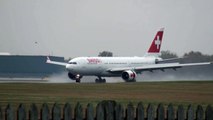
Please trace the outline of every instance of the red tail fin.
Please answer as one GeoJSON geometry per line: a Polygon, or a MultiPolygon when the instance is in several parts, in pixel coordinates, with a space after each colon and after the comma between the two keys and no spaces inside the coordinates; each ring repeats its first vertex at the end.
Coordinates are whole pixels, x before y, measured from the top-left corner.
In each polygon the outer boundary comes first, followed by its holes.
{"type": "Polygon", "coordinates": [[[161,46],[162,42],[164,28],[161,28],[157,33],[155,36],[154,40],[153,40],[151,45],[148,51],[148,53],[159,53],[160,51],[161,46]]]}

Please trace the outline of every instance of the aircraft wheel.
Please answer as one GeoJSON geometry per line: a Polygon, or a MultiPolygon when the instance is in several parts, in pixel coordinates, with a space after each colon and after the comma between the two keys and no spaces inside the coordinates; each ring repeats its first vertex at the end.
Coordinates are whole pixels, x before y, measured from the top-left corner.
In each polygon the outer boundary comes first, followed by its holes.
{"type": "Polygon", "coordinates": [[[98,83],[106,83],[106,79],[95,79],[95,82],[98,83]]]}
{"type": "Polygon", "coordinates": [[[80,79],[76,79],[76,83],[80,83],[80,79]]]}
{"type": "Polygon", "coordinates": [[[124,80],[127,82],[136,82],[136,79],[132,80],[124,80]]]}
{"type": "Polygon", "coordinates": [[[102,83],[106,83],[106,79],[102,79],[102,83]]]}
{"type": "Polygon", "coordinates": [[[95,79],[95,83],[101,83],[101,80],[99,79],[95,79]]]}

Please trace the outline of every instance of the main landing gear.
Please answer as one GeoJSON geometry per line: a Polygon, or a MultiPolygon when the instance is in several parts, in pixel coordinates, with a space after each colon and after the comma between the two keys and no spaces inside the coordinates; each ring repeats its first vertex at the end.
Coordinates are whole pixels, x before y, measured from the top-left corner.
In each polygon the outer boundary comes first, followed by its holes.
{"type": "Polygon", "coordinates": [[[106,83],[106,79],[102,79],[99,75],[97,79],[95,79],[96,84],[97,83],[106,83]]]}

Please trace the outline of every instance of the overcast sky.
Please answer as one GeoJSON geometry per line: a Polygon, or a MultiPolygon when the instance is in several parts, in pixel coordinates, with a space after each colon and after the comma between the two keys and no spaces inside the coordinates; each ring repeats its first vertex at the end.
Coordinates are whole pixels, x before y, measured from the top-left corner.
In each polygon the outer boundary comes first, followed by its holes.
{"type": "Polygon", "coordinates": [[[0,52],[8,52],[12,54],[27,54],[46,55],[50,54],[67,57],[88,56],[97,56],[99,52],[106,50],[114,52],[114,56],[143,56],[149,47],[156,33],[161,27],[165,27],[162,50],[169,50],[177,53],[181,55],[192,50],[196,51],[200,51],[206,54],[213,54],[213,0],[0,0],[0,52]]]}

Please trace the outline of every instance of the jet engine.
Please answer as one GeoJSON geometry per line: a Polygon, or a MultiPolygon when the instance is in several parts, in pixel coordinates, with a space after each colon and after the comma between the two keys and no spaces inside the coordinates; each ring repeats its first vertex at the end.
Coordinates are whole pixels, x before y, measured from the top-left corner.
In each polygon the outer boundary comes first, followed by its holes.
{"type": "Polygon", "coordinates": [[[69,72],[68,75],[69,78],[73,80],[76,80],[76,75],[73,74],[69,72]]]}
{"type": "Polygon", "coordinates": [[[84,76],[79,75],[81,74],[76,74],[76,75],[71,73],[70,71],[68,74],[68,77],[73,80],[80,79],[84,76]]]}
{"type": "Polygon", "coordinates": [[[126,70],[128,71],[124,71],[122,74],[122,77],[125,81],[130,82],[134,82],[137,75],[135,71],[130,70],[126,70]]]}

